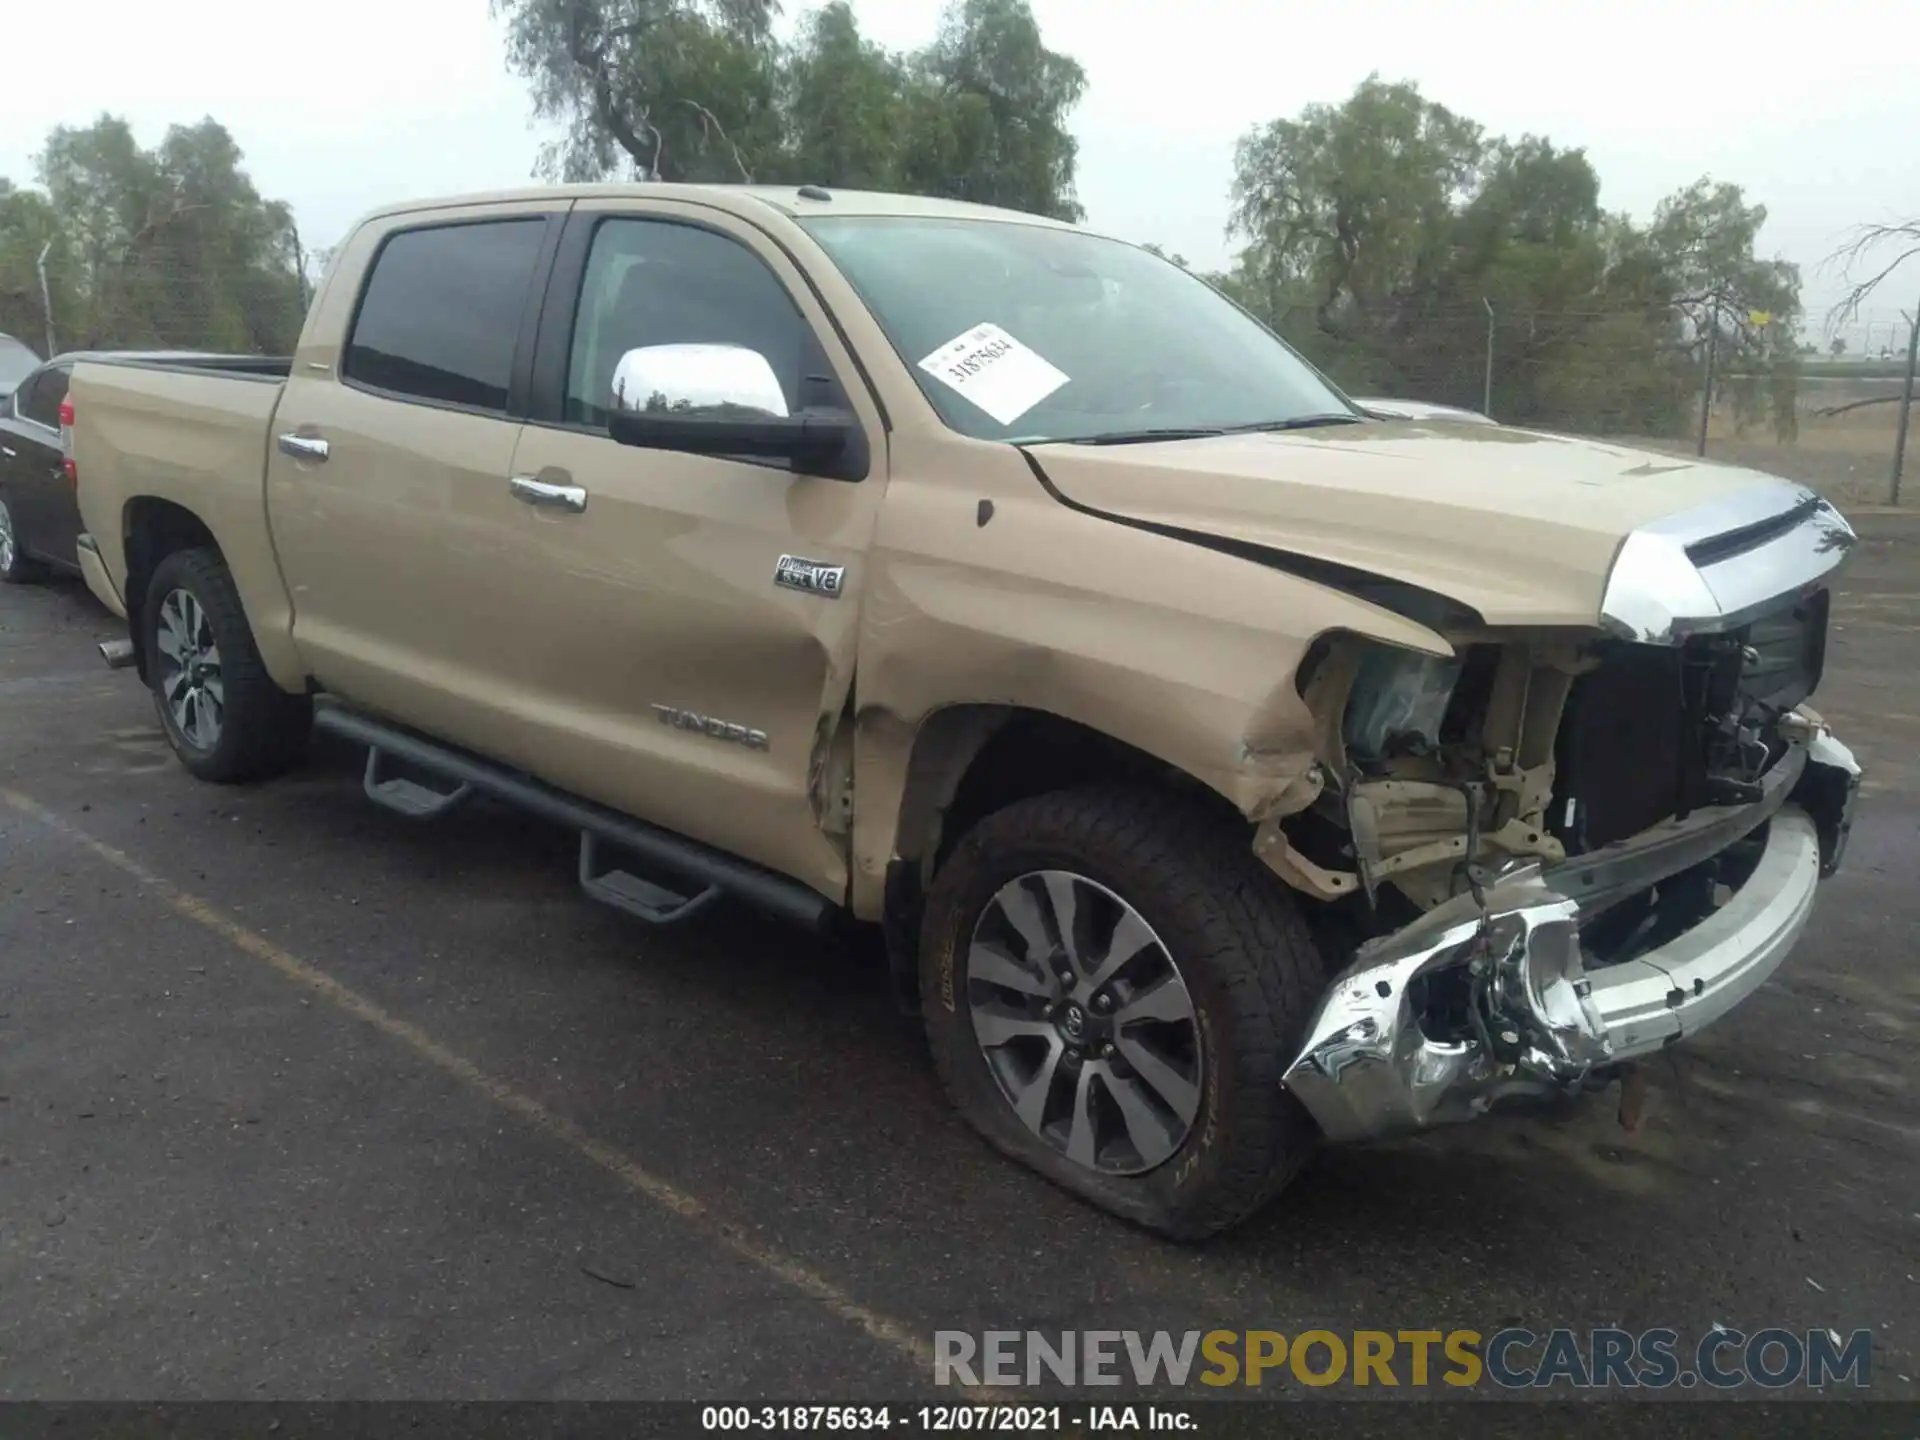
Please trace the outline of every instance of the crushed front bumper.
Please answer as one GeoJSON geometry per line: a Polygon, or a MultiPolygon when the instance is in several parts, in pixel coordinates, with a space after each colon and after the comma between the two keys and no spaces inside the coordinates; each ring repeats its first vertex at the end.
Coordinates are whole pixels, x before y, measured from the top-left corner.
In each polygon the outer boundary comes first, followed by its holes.
{"type": "Polygon", "coordinates": [[[1503,1101],[1578,1091],[1605,1068],[1652,1053],[1720,1018],[1767,979],[1796,942],[1809,918],[1819,880],[1837,867],[1847,839],[1860,772],[1848,750],[1822,729],[1793,745],[1764,778],[1762,799],[1749,805],[1705,810],[1591,854],[1544,869],[1533,864],[1442,905],[1401,931],[1369,943],[1330,987],[1285,1078],[1331,1141],[1358,1141],[1473,1118],[1503,1101]],[[1719,853],[1765,825],[1765,847],[1754,870],[1725,903],[1669,942],[1618,964],[1589,968],[1578,934],[1583,919],[1719,853]],[[1436,1041],[1422,1030],[1417,982],[1453,967],[1465,967],[1476,996],[1477,1036],[1436,1041]]]}

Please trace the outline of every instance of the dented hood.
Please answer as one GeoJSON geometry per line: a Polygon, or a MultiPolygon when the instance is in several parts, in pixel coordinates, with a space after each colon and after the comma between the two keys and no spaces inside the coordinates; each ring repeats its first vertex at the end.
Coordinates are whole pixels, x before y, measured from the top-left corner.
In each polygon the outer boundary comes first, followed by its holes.
{"type": "Polygon", "coordinates": [[[1107,515],[1255,546],[1419,587],[1473,608],[1491,625],[1592,625],[1597,623],[1610,567],[1626,536],[1642,525],[1752,487],[1787,483],[1754,471],[1582,439],[1483,425],[1425,422],[1364,424],[1288,433],[1250,434],[1113,446],[1049,444],[1030,448],[1049,481],[1069,502],[1107,515]]]}

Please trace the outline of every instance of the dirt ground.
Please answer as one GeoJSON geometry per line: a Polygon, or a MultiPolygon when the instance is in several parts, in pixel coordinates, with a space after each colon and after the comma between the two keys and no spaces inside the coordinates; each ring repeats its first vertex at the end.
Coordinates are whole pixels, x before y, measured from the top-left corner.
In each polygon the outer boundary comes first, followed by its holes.
{"type": "MultiPolygon", "coordinates": [[[[1730,404],[1717,406],[1708,427],[1707,458],[1801,480],[1840,504],[1888,504],[1900,405],[1881,402],[1830,416],[1821,412],[1864,399],[1899,395],[1899,380],[1840,382],[1802,380],[1795,438],[1781,441],[1765,422],[1742,425],[1730,404]]],[[[1920,504],[1920,436],[1909,436],[1903,470],[1902,499],[1906,505],[1920,504]]],[[[1693,455],[1696,443],[1691,439],[1647,442],[1673,453],[1693,455]]]]}

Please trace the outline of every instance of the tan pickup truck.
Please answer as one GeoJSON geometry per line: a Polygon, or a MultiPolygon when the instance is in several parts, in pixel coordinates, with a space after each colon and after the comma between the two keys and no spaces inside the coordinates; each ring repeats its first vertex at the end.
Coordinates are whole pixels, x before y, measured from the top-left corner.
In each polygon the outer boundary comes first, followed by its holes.
{"type": "Polygon", "coordinates": [[[1783,961],[1846,844],[1859,769],[1805,702],[1822,672],[1830,581],[1855,537],[1818,495],[1748,471],[1486,424],[1371,417],[1204,282],[1134,246],[1021,214],[840,190],[655,186],[546,188],[381,210],[337,252],[283,376],[150,363],[81,363],[66,420],[87,532],[80,555],[94,593],[129,619],[107,659],[138,666],[182,763],[207,781],[255,781],[295,762],[313,725],[366,745],[368,796],[424,820],[477,793],[578,831],[586,894],[663,925],[730,898],[815,926],[877,922],[955,1105],[996,1146],[1098,1204],[1175,1237],[1200,1237],[1242,1220],[1291,1178],[1315,1144],[1394,1134],[1607,1084],[1735,1006],[1783,961]]]}

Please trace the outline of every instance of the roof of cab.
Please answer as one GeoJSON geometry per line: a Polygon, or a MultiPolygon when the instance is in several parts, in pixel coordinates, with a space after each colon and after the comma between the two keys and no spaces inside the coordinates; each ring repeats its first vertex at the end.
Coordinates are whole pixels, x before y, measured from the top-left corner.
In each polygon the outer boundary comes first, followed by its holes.
{"type": "Polygon", "coordinates": [[[643,197],[703,204],[743,214],[760,205],[795,219],[806,219],[834,215],[971,219],[1075,229],[1064,222],[1009,209],[943,199],[816,186],[682,184],[659,182],[536,185],[499,191],[412,200],[376,209],[367,215],[369,220],[421,211],[518,202],[563,202],[591,199],[643,197]],[[802,191],[826,195],[824,199],[802,191]]]}

